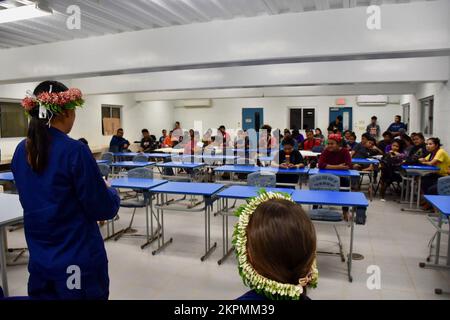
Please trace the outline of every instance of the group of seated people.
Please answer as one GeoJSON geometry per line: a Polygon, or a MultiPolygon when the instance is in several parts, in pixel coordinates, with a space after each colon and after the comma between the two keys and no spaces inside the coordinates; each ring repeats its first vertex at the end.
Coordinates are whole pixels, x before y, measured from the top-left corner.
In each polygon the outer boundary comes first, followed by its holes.
{"type": "MultiPolygon", "coordinates": [[[[167,134],[167,130],[162,130],[162,136],[158,139],[146,129],[142,129],[142,137],[139,143],[141,152],[150,152],[158,148],[172,147],[183,150],[183,154],[194,155],[208,152],[213,153],[217,149],[235,148],[244,150],[244,157],[250,156],[249,149],[257,149],[273,156],[272,166],[283,168],[301,167],[307,165],[330,169],[352,169],[368,172],[373,171],[375,180],[380,172],[380,196],[384,202],[387,189],[394,182],[401,180],[400,173],[402,164],[419,164],[439,166],[440,170],[436,173],[425,175],[422,180],[422,191],[427,194],[437,194],[437,179],[450,173],[450,159],[446,151],[442,148],[439,138],[430,138],[426,140],[422,133],[407,134],[404,127],[400,127],[395,131],[385,131],[379,141],[375,138],[379,126],[373,116],[375,131],[368,128],[366,133],[362,134],[359,143],[354,132],[347,130],[341,133],[338,126],[328,127],[328,137],[324,136],[319,127],[314,130],[306,130],[306,138],[296,129],[292,130],[284,129],[282,133],[279,129],[272,130],[271,126],[266,124],[261,127],[258,134],[239,129],[233,139],[224,125],[220,126],[213,136],[213,130],[209,129],[201,136],[200,132],[191,129],[185,132],[181,129],[179,121],[175,124],[175,128],[167,134]],[[374,157],[380,158],[380,165],[371,164],[367,165],[356,164],[352,165],[352,158],[361,158],[365,159],[374,157]],[[318,161],[303,158],[299,150],[322,152],[318,161]]],[[[119,152],[128,150],[130,142],[123,137],[123,129],[119,129],[116,135],[112,137],[110,148],[119,152]]],[[[278,175],[276,180],[282,183],[295,183],[296,175],[278,175]]],[[[400,118],[396,117],[395,123],[399,123],[400,118]]],[[[259,160],[255,159],[255,163],[260,164],[259,160]]],[[[425,201],[423,208],[427,209],[425,201]]],[[[349,183],[343,180],[343,184],[349,183]]]]}

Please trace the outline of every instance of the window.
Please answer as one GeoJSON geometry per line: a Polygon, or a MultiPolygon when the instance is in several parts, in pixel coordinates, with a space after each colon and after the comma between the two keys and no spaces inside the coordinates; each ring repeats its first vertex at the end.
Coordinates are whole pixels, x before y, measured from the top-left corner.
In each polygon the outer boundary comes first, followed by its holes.
{"type": "Polygon", "coordinates": [[[421,114],[421,131],[422,131],[424,135],[428,135],[429,136],[433,135],[433,112],[434,98],[432,97],[428,97],[420,100],[421,114]]]}
{"type": "Polygon", "coordinates": [[[408,103],[403,105],[402,104],[403,109],[403,113],[402,118],[404,123],[406,124],[408,128],[410,128],[409,124],[410,120],[410,104],[408,103]]]}
{"type": "Polygon", "coordinates": [[[6,102],[0,102],[0,135],[2,138],[19,137],[24,137],[27,135],[28,127],[28,119],[20,103],[6,102]]]}
{"type": "Polygon", "coordinates": [[[121,127],[121,110],[122,106],[114,105],[102,105],[102,134],[105,135],[113,135],[116,133],[117,129],[121,127]]]}
{"type": "Polygon", "coordinates": [[[290,108],[290,129],[306,130],[315,128],[315,109],[313,108],[290,108]]]}

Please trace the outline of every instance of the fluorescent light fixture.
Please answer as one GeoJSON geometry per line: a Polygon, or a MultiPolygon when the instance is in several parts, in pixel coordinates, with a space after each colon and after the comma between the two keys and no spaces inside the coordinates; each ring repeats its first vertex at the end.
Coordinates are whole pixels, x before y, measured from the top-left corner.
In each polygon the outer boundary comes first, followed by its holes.
{"type": "Polygon", "coordinates": [[[5,23],[23,20],[40,17],[51,15],[52,13],[51,9],[47,10],[43,10],[43,8],[39,8],[39,5],[31,4],[33,5],[28,5],[0,10],[0,24],[5,23]]]}

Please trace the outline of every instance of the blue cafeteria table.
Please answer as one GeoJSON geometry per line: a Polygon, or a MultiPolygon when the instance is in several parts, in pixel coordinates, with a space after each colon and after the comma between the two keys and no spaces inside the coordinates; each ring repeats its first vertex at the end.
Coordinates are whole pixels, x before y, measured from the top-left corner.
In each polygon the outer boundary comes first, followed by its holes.
{"type": "Polygon", "coordinates": [[[0,181],[13,182],[14,182],[14,177],[12,172],[1,172],[0,175],[0,181]]]}
{"type": "MultiPolygon", "coordinates": [[[[153,229],[153,218],[154,214],[152,204],[152,196],[151,198],[152,189],[167,182],[167,180],[154,179],[136,178],[120,178],[118,179],[113,179],[111,183],[111,187],[116,188],[128,189],[137,190],[141,190],[149,193],[149,203],[146,207],[146,242],[140,248],[143,249],[150,244],[156,239],[153,229]],[[150,226],[149,223],[149,211],[148,209],[149,205],[151,210],[150,221],[150,226]],[[149,229],[151,230],[151,235],[150,233],[149,229]]],[[[105,240],[112,238],[127,232],[129,228],[122,229],[116,233],[114,231],[114,219],[112,219],[112,235],[109,234],[109,223],[107,229],[108,235],[105,240]]]]}
{"type": "Polygon", "coordinates": [[[352,164],[368,165],[373,164],[373,165],[377,165],[381,162],[379,160],[370,158],[353,158],[352,160],[352,164]]]}
{"type": "MultiPolygon", "coordinates": [[[[420,208],[421,181],[422,176],[431,173],[439,172],[439,168],[435,166],[423,165],[402,165],[401,167],[406,173],[407,181],[410,181],[410,187],[409,194],[410,198],[409,203],[409,208],[402,208],[401,211],[422,211],[420,208]],[[416,193],[417,197],[416,202],[416,208],[413,208],[414,198],[416,180],[417,178],[417,189],[416,193]]],[[[402,192],[402,199],[403,197],[403,193],[407,194],[406,190],[402,192]]],[[[402,188],[403,191],[403,185],[402,188]]]]}
{"type": "MultiPolygon", "coordinates": [[[[180,169],[182,169],[186,170],[186,173],[190,171],[190,175],[189,180],[192,181],[194,180],[195,174],[199,170],[205,167],[205,163],[190,162],[186,162],[170,161],[172,162],[157,163],[156,166],[158,168],[180,169]]],[[[163,174],[164,173],[160,171],[161,175],[168,180],[180,178],[175,175],[171,176],[163,174]]],[[[183,178],[186,179],[186,177],[183,178]]]]}
{"type": "Polygon", "coordinates": [[[120,162],[115,162],[111,164],[110,165],[113,171],[113,175],[114,173],[114,169],[117,168],[119,173],[122,168],[132,169],[135,168],[140,168],[153,166],[157,163],[153,162],[143,162],[125,161],[118,161],[120,162]]]}
{"type": "Polygon", "coordinates": [[[157,212],[157,219],[158,223],[161,228],[161,237],[158,237],[158,248],[152,252],[153,255],[157,254],[171,243],[174,239],[170,238],[167,242],[164,242],[164,210],[199,212],[204,211],[205,219],[205,252],[201,259],[203,262],[213,251],[217,247],[217,243],[211,244],[210,223],[211,225],[210,217],[213,204],[216,199],[215,194],[225,186],[221,184],[207,183],[181,182],[169,182],[152,189],[152,192],[160,196],[156,206],[157,212]],[[164,199],[167,194],[176,194],[198,196],[202,196],[204,205],[202,208],[194,208],[178,207],[170,204],[173,201],[168,201],[164,199]]]}
{"type": "MultiPolygon", "coordinates": [[[[424,197],[432,206],[438,210],[440,214],[436,225],[433,220],[430,216],[430,221],[437,230],[436,240],[435,259],[434,263],[421,263],[418,265],[422,268],[428,267],[432,268],[445,269],[450,269],[450,195],[425,195],[424,197]],[[440,252],[441,233],[448,233],[448,241],[447,250],[446,265],[439,264],[440,252]],[[449,231],[443,230],[442,227],[445,218],[448,220],[449,231]]],[[[441,288],[436,288],[435,291],[436,294],[442,294],[443,292],[441,288]]]]}
{"type": "Polygon", "coordinates": [[[291,196],[296,203],[310,205],[326,205],[346,207],[352,207],[352,211],[351,220],[349,221],[351,229],[349,253],[347,257],[348,278],[351,283],[353,279],[351,274],[353,250],[354,234],[354,227],[355,213],[357,208],[368,208],[368,201],[362,192],[350,192],[328,191],[323,190],[319,191],[311,190],[294,190],[291,196]]]}

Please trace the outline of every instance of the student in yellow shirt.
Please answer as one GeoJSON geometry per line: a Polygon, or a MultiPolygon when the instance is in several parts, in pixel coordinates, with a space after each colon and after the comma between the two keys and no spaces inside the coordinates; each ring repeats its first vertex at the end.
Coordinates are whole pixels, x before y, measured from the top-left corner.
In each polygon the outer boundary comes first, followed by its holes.
{"type": "Polygon", "coordinates": [[[448,169],[450,165],[450,158],[447,152],[443,149],[439,138],[429,138],[427,141],[426,147],[429,154],[424,158],[420,158],[419,161],[421,164],[428,165],[436,166],[440,169],[438,172],[425,175],[422,179],[422,190],[424,194],[436,194],[437,188],[436,190],[437,180],[441,177],[448,175],[448,169]]]}

